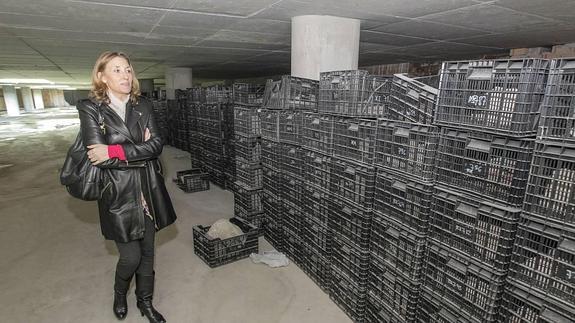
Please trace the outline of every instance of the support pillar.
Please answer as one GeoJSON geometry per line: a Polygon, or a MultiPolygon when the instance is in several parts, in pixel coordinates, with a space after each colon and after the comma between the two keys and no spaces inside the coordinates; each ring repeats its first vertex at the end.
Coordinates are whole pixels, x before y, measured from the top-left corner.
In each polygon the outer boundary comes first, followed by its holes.
{"type": "Polygon", "coordinates": [[[24,109],[26,112],[30,112],[34,110],[34,102],[32,94],[32,91],[30,87],[21,87],[21,92],[24,109]]]}
{"type": "Polygon", "coordinates": [[[3,85],[5,86],[2,86],[3,90],[4,99],[7,111],[7,115],[10,116],[16,116],[20,115],[18,100],[16,90],[14,86],[7,85],[3,85]]]}
{"type": "Polygon", "coordinates": [[[140,92],[148,95],[148,97],[150,97],[154,91],[154,80],[152,79],[139,79],[140,88],[140,92]]]}
{"type": "Polygon", "coordinates": [[[186,89],[192,87],[192,68],[180,67],[175,67],[173,68],[167,68],[165,76],[166,80],[166,95],[167,99],[175,99],[175,89],[186,89]]]}
{"type": "Polygon", "coordinates": [[[291,76],[318,80],[321,72],[341,70],[354,70],[358,68],[360,29],[360,20],[329,16],[308,15],[292,17],[291,58],[291,76]]]}
{"type": "Polygon", "coordinates": [[[37,110],[42,110],[45,108],[44,103],[42,92],[42,90],[40,89],[33,89],[32,91],[35,108],[37,110]]]}

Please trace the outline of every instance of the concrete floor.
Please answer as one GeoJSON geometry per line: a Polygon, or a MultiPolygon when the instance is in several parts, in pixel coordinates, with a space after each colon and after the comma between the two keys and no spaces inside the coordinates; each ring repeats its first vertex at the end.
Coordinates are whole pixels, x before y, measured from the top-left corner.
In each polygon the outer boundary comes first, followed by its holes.
{"type": "MultiPolygon", "coordinates": [[[[48,109],[43,112],[14,117],[0,116],[0,256],[0,298],[2,322],[116,322],[111,309],[114,266],[117,260],[117,252],[113,242],[105,241],[100,234],[96,203],[77,200],[69,196],[58,180],[59,170],[67,150],[78,130],[76,109],[48,109]]],[[[261,264],[257,265],[246,259],[212,270],[193,254],[192,227],[197,224],[210,224],[219,218],[232,216],[233,207],[233,193],[213,186],[210,191],[185,194],[169,181],[167,185],[179,218],[176,224],[157,233],[156,250],[156,286],[155,305],[170,322],[216,323],[231,322],[237,323],[350,322],[347,316],[296,265],[273,269],[261,264]]],[[[189,168],[188,153],[166,146],[162,156],[169,179],[179,170],[189,168]]],[[[125,322],[146,322],[136,310],[133,283],[129,296],[129,313],[125,322]]],[[[271,250],[270,245],[261,238],[260,251],[271,250]]]]}

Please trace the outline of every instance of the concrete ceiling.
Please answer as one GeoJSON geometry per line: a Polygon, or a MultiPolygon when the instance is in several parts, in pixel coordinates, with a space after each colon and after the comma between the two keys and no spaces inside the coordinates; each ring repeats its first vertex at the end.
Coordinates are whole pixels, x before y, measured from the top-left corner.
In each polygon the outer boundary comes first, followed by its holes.
{"type": "Polygon", "coordinates": [[[76,0],[1,0],[0,5],[0,78],[44,78],[54,82],[72,85],[89,82],[89,74],[96,56],[103,50],[123,50],[132,56],[139,78],[163,78],[166,66],[193,67],[195,77],[204,79],[250,77],[290,73],[290,17],[311,14],[347,17],[361,20],[360,66],[402,62],[428,61],[474,57],[481,54],[500,53],[510,48],[560,44],[575,41],[575,0],[284,0],[102,0],[98,1],[76,0]]]}

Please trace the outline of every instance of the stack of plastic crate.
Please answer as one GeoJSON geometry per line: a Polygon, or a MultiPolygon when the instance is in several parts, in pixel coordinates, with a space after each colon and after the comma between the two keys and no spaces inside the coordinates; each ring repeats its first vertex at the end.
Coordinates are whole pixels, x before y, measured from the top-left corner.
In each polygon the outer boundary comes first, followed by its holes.
{"type": "Polygon", "coordinates": [[[200,115],[200,106],[205,103],[205,96],[203,95],[203,88],[199,87],[195,87],[187,90],[188,118],[190,124],[189,131],[189,149],[192,167],[193,168],[198,168],[203,167],[203,147],[201,139],[201,135],[199,128],[198,119],[200,115]]]}
{"type": "Polygon", "coordinates": [[[301,125],[304,110],[314,110],[317,106],[317,96],[318,82],[312,80],[283,75],[279,81],[268,80],[266,87],[261,113],[264,157],[264,184],[270,211],[266,213],[269,218],[266,235],[270,237],[271,243],[279,244],[272,240],[283,241],[278,245],[287,255],[293,261],[300,266],[305,258],[302,246],[303,212],[302,206],[303,198],[303,153],[301,145],[301,125]],[[279,213],[273,209],[273,201],[279,201],[279,213]]]}
{"type": "Polygon", "coordinates": [[[263,232],[264,211],[263,206],[263,171],[261,163],[261,122],[258,113],[263,95],[263,87],[259,85],[240,83],[233,84],[234,108],[234,139],[235,161],[234,207],[235,215],[246,219],[251,223],[257,226],[262,234],[263,232]]]}
{"type": "Polygon", "coordinates": [[[417,322],[464,321],[492,322],[496,320],[510,262],[533,152],[536,123],[548,73],[549,61],[540,59],[498,60],[445,62],[441,71],[439,95],[435,113],[435,123],[442,127],[436,157],[436,174],[429,218],[428,241],[420,306],[417,312],[417,322]]]}
{"type": "Polygon", "coordinates": [[[225,165],[224,133],[223,118],[223,103],[207,103],[199,105],[198,128],[200,135],[200,140],[203,150],[202,159],[203,157],[203,167],[208,173],[212,182],[222,188],[226,189],[226,178],[224,173],[225,165]]]}
{"type": "Polygon", "coordinates": [[[225,158],[224,173],[226,180],[226,188],[233,188],[233,184],[236,180],[236,167],[235,162],[236,158],[235,145],[234,116],[234,105],[232,101],[232,87],[213,86],[212,89],[213,94],[211,94],[212,99],[221,101],[223,105],[223,118],[224,146],[225,158]],[[220,93],[215,91],[214,87],[222,92],[220,93]],[[227,97],[227,101],[223,100],[227,97]]]}
{"type": "MultiPolygon", "coordinates": [[[[373,220],[371,234],[371,260],[368,293],[368,315],[372,321],[391,322],[414,322],[423,279],[422,272],[431,205],[435,167],[435,161],[439,131],[438,127],[430,124],[402,121],[409,110],[413,111],[410,106],[394,105],[392,117],[396,117],[401,120],[378,119],[376,158],[377,172],[373,220]]],[[[404,102],[409,98],[418,95],[432,96],[432,91],[398,95],[395,91],[396,98],[404,102]]],[[[415,121],[431,121],[423,112],[415,121]]],[[[410,78],[402,77],[400,87],[409,85],[410,78]]],[[[394,81],[392,88],[397,86],[394,81]]]]}
{"type": "Polygon", "coordinates": [[[330,189],[331,180],[330,180],[333,156],[333,144],[332,137],[334,116],[309,112],[303,114],[302,134],[303,176],[303,215],[302,238],[306,255],[301,267],[327,294],[331,285],[331,252],[333,241],[333,235],[330,226],[332,195],[330,189]]]}
{"type": "Polygon", "coordinates": [[[168,129],[169,129],[168,123],[167,112],[167,103],[165,99],[155,99],[152,101],[155,120],[161,136],[164,142],[168,143],[169,139],[169,133],[168,129]]]}
{"type": "Polygon", "coordinates": [[[530,170],[523,210],[519,223],[508,275],[508,281],[503,298],[499,318],[501,322],[572,322],[575,316],[575,77],[575,58],[552,60],[541,112],[541,117],[530,170]]]}
{"type": "Polygon", "coordinates": [[[382,116],[389,109],[391,77],[370,76],[366,71],[334,71],[320,74],[318,115],[307,114],[305,120],[304,131],[308,152],[314,152],[314,156],[309,156],[304,164],[307,170],[324,178],[329,177],[329,195],[331,202],[328,206],[327,225],[331,282],[329,288],[330,297],[356,322],[366,322],[367,292],[369,283],[370,243],[376,171],[374,164],[377,126],[377,118],[382,116]],[[322,160],[329,160],[329,167],[323,169],[322,160]]]}

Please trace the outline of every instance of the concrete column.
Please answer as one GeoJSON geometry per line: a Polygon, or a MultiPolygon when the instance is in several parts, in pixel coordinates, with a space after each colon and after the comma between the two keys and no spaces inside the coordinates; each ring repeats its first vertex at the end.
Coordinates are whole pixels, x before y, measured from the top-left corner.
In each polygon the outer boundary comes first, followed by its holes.
{"type": "Polygon", "coordinates": [[[21,92],[23,104],[24,108],[26,112],[29,112],[34,110],[34,102],[31,88],[29,87],[21,87],[21,92]]]}
{"type": "Polygon", "coordinates": [[[44,107],[44,102],[43,98],[42,91],[41,89],[35,89],[33,90],[32,90],[35,108],[37,110],[42,110],[46,107],[44,107]]]}
{"type": "Polygon", "coordinates": [[[140,79],[139,81],[138,79],[140,86],[140,90],[142,93],[146,93],[149,95],[151,95],[154,91],[154,80],[152,79],[140,79]]]}
{"type": "Polygon", "coordinates": [[[14,86],[5,85],[1,88],[3,88],[3,93],[8,116],[16,116],[20,115],[18,100],[16,90],[14,86]]]}
{"type": "Polygon", "coordinates": [[[360,20],[329,16],[308,15],[292,17],[291,58],[291,76],[319,80],[320,72],[343,70],[355,70],[358,66],[360,31],[360,20]]]}
{"type": "Polygon", "coordinates": [[[186,89],[192,87],[192,69],[184,67],[175,67],[173,68],[167,68],[165,76],[166,80],[166,93],[167,99],[175,99],[175,89],[186,89]]]}

